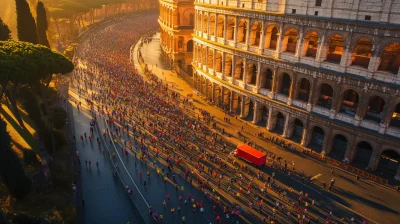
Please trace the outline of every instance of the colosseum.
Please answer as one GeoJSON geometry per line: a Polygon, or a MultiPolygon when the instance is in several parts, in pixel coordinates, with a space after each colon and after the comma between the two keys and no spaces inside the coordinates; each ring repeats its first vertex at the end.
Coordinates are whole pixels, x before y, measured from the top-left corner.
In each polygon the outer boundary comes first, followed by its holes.
{"type": "Polygon", "coordinates": [[[395,0],[382,1],[376,0],[319,0],[311,1],[283,0],[195,0],[194,5],[195,20],[193,38],[194,42],[193,63],[193,86],[216,105],[271,132],[275,132],[292,141],[337,160],[346,162],[357,167],[387,174],[396,179],[400,179],[400,70],[400,2],[395,0]]]}

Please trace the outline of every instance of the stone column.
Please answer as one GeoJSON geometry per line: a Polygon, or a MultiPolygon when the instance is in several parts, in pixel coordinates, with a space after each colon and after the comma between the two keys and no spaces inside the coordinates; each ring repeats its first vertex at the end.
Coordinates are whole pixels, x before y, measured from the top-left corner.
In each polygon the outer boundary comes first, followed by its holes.
{"type": "Polygon", "coordinates": [[[331,143],[332,139],[330,135],[331,135],[332,131],[332,129],[330,128],[328,129],[327,130],[325,134],[324,132],[324,138],[322,148],[322,152],[326,153],[324,154],[329,154],[331,149],[331,147],[329,147],[331,143]]]}
{"type": "Polygon", "coordinates": [[[355,117],[354,118],[354,126],[358,127],[363,119],[367,111],[368,106],[369,102],[369,96],[366,94],[361,94],[360,99],[359,97],[359,102],[355,117]]]}
{"type": "Polygon", "coordinates": [[[266,126],[267,131],[272,131],[273,127],[273,114],[274,110],[272,106],[269,109],[268,119],[267,124],[267,128],[266,126]]]}
{"type": "Polygon", "coordinates": [[[258,112],[260,104],[258,101],[254,101],[255,103],[254,102],[253,116],[252,123],[255,124],[258,122],[258,112]]]}
{"type": "Polygon", "coordinates": [[[217,41],[217,38],[218,34],[217,36],[218,29],[217,31],[218,23],[218,16],[219,15],[215,14],[215,19],[214,24],[215,22],[214,27],[214,33],[215,41],[217,41]]]}
{"type": "Polygon", "coordinates": [[[205,58],[205,62],[204,60],[203,65],[205,65],[206,71],[204,72],[208,73],[208,51],[210,50],[209,47],[205,47],[206,51],[205,49],[205,54],[206,54],[204,58],[205,58]]]}
{"type": "Polygon", "coordinates": [[[221,55],[222,59],[221,57],[221,64],[222,62],[221,66],[222,80],[225,75],[225,61],[226,53],[223,51],[221,55]]]}
{"type": "Polygon", "coordinates": [[[234,84],[235,78],[236,62],[236,56],[234,55],[232,55],[232,67],[231,65],[232,72],[232,76],[231,83],[234,84]]]}
{"type": "Polygon", "coordinates": [[[250,19],[248,19],[247,27],[246,32],[246,40],[245,44],[247,47],[247,49],[249,49],[250,33],[250,28],[251,30],[250,24],[251,26],[250,21],[250,19]]]}
{"type": "Polygon", "coordinates": [[[284,37],[284,33],[283,35],[282,31],[283,33],[282,24],[279,29],[279,36],[277,40],[277,44],[276,51],[277,52],[275,58],[277,58],[275,59],[280,58],[280,54],[282,53],[282,40],[284,37]]]}
{"type": "Polygon", "coordinates": [[[258,54],[263,54],[265,39],[265,22],[266,21],[262,20],[261,27],[260,37],[260,41],[258,49],[258,54]]]}
{"type": "Polygon", "coordinates": [[[212,91],[211,89],[212,93],[211,97],[212,95],[212,101],[215,103],[216,102],[215,97],[215,83],[213,82],[211,82],[212,86],[212,91]]]}
{"type": "Polygon", "coordinates": [[[216,51],[214,48],[213,53],[213,74],[211,75],[216,75],[216,51]]]}
{"type": "Polygon", "coordinates": [[[224,44],[226,40],[227,24],[227,20],[228,18],[225,14],[224,18],[224,22],[223,27],[224,27],[223,32],[223,34],[224,44]]]}
{"type": "Polygon", "coordinates": [[[326,49],[327,49],[325,41],[325,33],[324,33],[321,38],[322,39],[317,42],[319,42],[317,50],[316,59],[317,63],[318,61],[318,66],[320,66],[320,63],[324,61],[326,56],[326,49]]]}
{"type": "Polygon", "coordinates": [[[378,55],[378,50],[374,49],[375,48],[376,48],[374,45],[372,51],[373,51],[373,55],[370,60],[368,67],[369,72],[376,72],[378,69],[380,62],[380,57],[378,55]]]}
{"type": "Polygon", "coordinates": [[[342,101],[342,92],[339,85],[336,85],[334,88],[333,98],[332,99],[332,103],[330,111],[330,119],[335,119],[335,117],[337,113],[340,109],[340,108],[342,101]]]}
{"type": "Polygon", "coordinates": [[[259,81],[260,83],[261,68],[261,62],[258,62],[257,67],[256,86],[255,84],[256,88],[256,93],[258,93],[260,88],[259,85],[260,87],[259,81]]]}
{"type": "Polygon", "coordinates": [[[299,84],[297,80],[297,76],[295,72],[293,72],[294,76],[290,86],[289,94],[287,103],[288,105],[292,105],[293,101],[293,99],[295,96],[295,92],[297,91],[299,84]]]}
{"type": "MultiPolygon", "coordinates": [[[[379,133],[381,134],[385,134],[388,127],[389,127],[392,117],[393,114],[396,108],[396,105],[394,104],[389,104],[391,105],[385,104],[382,114],[382,118],[380,124],[380,128],[379,133]]],[[[389,98],[388,102],[392,102],[392,98],[389,98]]]]}
{"type": "Polygon", "coordinates": [[[317,82],[317,80],[318,79],[314,78],[313,77],[310,90],[309,97],[307,105],[307,108],[306,108],[308,112],[311,112],[314,105],[315,100],[312,98],[315,98],[317,82]]]}
{"type": "Polygon", "coordinates": [[[234,38],[233,38],[235,46],[236,46],[237,42],[237,38],[238,24],[238,16],[235,16],[235,23],[234,32],[233,34],[234,38]]]}
{"type": "Polygon", "coordinates": [[[350,140],[348,140],[348,143],[345,154],[345,157],[343,161],[347,163],[351,163],[354,159],[356,155],[357,151],[357,144],[356,144],[354,139],[350,140]]]}
{"type": "Polygon", "coordinates": [[[209,39],[210,35],[210,13],[207,13],[207,39],[209,39]]]}
{"type": "Polygon", "coordinates": [[[296,46],[295,56],[297,59],[298,62],[299,60],[302,55],[301,56],[303,49],[303,44],[304,40],[303,35],[303,28],[302,26],[299,33],[298,40],[296,46]]]}
{"type": "Polygon", "coordinates": [[[290,131],[291,127],[290,122],[291,119],[289,118],[291,117],[289,113],[287,113],[287,115],[285,117],[285,121],[283,133],[282,137],[287,138],[289,138],[291,134],[290,131]]]}
{"type": "Polygon", "coordinates": [[[234,109],[234,104],[235,92],[233,91],[231,91],[230,103],[230,107],[229,110],[231,113],[235,111],[233,111],[234,109]]]}
{"type": "Polygon", "coordinates": [[[373,170],[373,171],[377,169],[381,158],[381,151],[377,149],[379,148],[379,147],[375,149],[373,149],[371,157],[369,163],[368,167],[372,170],[373,170]]]}
{"type": "Polygon", "coordinates": [[[224,99],[225,97],[224,92],[225,88],[222,86],[220,86],[221,91],[220,96],[221,96],[221,100],[220,105],[221,103],[221,108],[224,109],[224,99]]]}
{"type": "Polygon", "coordinates": [[[208,83],[209,82],[208,79],[205,79],[205,93],[206,99],[209,99],[209,95],[208,90],[209,92],[208,83]]]}
{"type": "Polygon", "coordinates": [[[278,77],[277,72],[277,68],[274,68],[273,71],[272,83],[271,94],[271,98],[274,99],[275,99],[275,97],[277,86],[278,77]]]}
{"type": "Polygon", "coordinates": [[[246,102],[244,101],[246,101],[246,97],[242,95],[240,96],[242,100],[241,99],[240,112],[240,117],[243,118],[245,114],[245,106],[246,102]]]}
{"type": "Polygon", "coordinates": [[[309,139],[311,132],[308,131],[309,127],[309,121],[310,120],[306,119],[303,129],[301,143],[302,146],[306,147],[308,145],[309,139]]]}
{"type": "Polygon", "coordinates": [[[243,58],[243,72],[244,70],[243,75],[243,85],[245,89],[246,85],[246,80],[248,71],[246,70],[248,70],[247,65],[247,59],[245,58],[243,58]]]}

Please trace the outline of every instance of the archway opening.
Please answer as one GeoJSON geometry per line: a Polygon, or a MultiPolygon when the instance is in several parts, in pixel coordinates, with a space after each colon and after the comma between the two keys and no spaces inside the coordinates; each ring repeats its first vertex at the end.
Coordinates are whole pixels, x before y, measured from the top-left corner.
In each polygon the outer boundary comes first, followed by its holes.
{"type": "Polygon", "coordinates": [[[218,18],[217,29],[217,37],[223,37],[224,33],[224,20],[225,20],[223,16],[219,16],[218,18]]]}
{"type": "Polygon", "coordinates": [[[283,134],[285,123],[285,119],[284,115],[280,112],[277,113],[275,128],[274,131],[279,134],[283,134]]]}
{"type": "Polygon", "coordinates": [[[268,68],[264,68],[261,74],[260,79],[260,88],[271,90],[272,89],[273,79],[273,74],[272,70],[268,68]]]}
{"type": "Polygon", "coordinates": [[[344,50],[344,41],[342,37],[342,36],[335,34],[337,35],[333,35],[328,41],[327,48],[327,52],[326,61],[333,63],[339,64],[341,60],[342,55],[344,50]]]}
{"type": "Polygon", "coordinates": [[[390,123],[390,127],[393,127],[400,128],[400,103],[398,104],[397,104],[394,113],[393,111],[392,117],[390,123]]]}
{"type": "Polygon", "coordinates": [[[355,47],[353,51],[352,58],[351,57],[352,60],[351,65],[358,66],[365,68],[368,68],[370,60],[370,59],[372,56],[372,51],[373,45],[371,41],[367,38],[360,38],[360,39],[355,47]]]}
{"type": "Polygon", "coordinates": [[[303,122],[300,120],[296,118],[294,121],[293,128],[293,133],[291,139],[292,140],[296,142],[300,143],[302,138],[304,127],[303,122]]]}
{"type": "Polygon", "coordinates": [[[229,19],[228,21],[226,37],[227,40],[233,40],[235,33],[234,34],[235,20],[233,19],[229,19]]]}
{"type": "Polygon", "coordinates": [[[207,49],[204,47],[203,46],[202,53],[202,64],[205,65],[206,65],[207,61],[207,49]]]}
{"type": "Polygon", "coordinates": [[[318,34],[315,32],[309,32],[305,37],[305,39],[303,43],[303,47],[305,48],[304,52],[305,51],[303,55],[307,56],[305,57],[310,57],[315,58],[317,54],[317,50],[319,38],[318,34]]]}
{"type": "Polygon", "coordinates": [[[243,80],[244,69],[243,66],[243,62],[239,62],[236,64],[235,71],[235,79],[239,80],[243,80]]]}
{"type": "Polygon", "coordinates": [[[266,37],[265,48],[273,50],[276,50],[278,40],[279,36],[279,32],[278,29],[274,26],[269,26],[267,29],[266,37]]]}
{"type": "Polygon", "coordinates": [[[246,41],[247,26],[247,22],[245,21],[240,21],[238,25],[238,43],[245,43],[246,41]]]}
{"type": "Polygon", "coordinates": [[[227,111],[230,111],[231,107],[230,109],[231,101],[232,91],[229,90],[225,88],[224,91],[223,102],[224,106],[223,109],[227,111]]]}
{"type": "Polygon", "coordinates": [[[229,55],[229,57],[226,57],[225,62],[224,75],[230,77],[232,76],[232,59],[229,55]]]}
{"type": "Polygon", "coordinates": [[[214,65],[213,63],[214,57],[214,53],[213,51],[209,49],[208,52],[208,54],[207,61],[208,59],[207,64],[208,68],[214,69],[214,65]]]}
{"type": "Polygon", "coordinates": [[[335,135],[333,140],[332,147],[331,152],[330,150],[329,156],[337,160],[343,160],[345,156],[346,151],[348,146],[348,141],[346,137],[340,134],[336,134],[338,135],[335,135]]]}
{"type": "Polygon", "coordinates": [[[317,126],[315,126],[312,131],[312,136],[311,141],[309,147],[310,148],[318,153],[322,151],[324,139],[325,137],[325,133],[323,129],[317,126]]]}
{"type": "Polygon", "coordinates": [[[187,52],[193,52],[193,40],[189,40],[187,43],[187,52]]]}
{"type": "Polygon", "coordinates": [[[215,102],[218,107],[222,107],[223,106],[222,103],[222,90],[220,86],[219,85],[215,85],[214,90],[214,94],[215,94],[214,96],[215,102]]]}
{"type": "Polygon", "coordinates": [[[393,178],[396,174],[397,170],[398,172],[400,161],[400,157],[399,153],[393,150],[389,149],[382,152],[380,160],[378,167],[378,171],[386,177],[393,178]]]}
{"type": "Polygon", "coordinates": [[[253,46],[259,46],[260,42],[261,31],[261,27],[259,23],[255,23],[255,25],[254,23],[251,29],[250,40],[250,45],[253,46]]]}
{"type": "Polygon", "coordinates": [[[281,85],[279,93],[283,94],[284,95],[289,96],[289,95],[291,88],[291,83],[292,81],[290,75],[286,73],[283,73],[282,76],[281,85]]]}
{"type": "Polygon", "coordinates": [[[353,165],[361,169],[366,169],[364,168],[368,167],[371,157],[373,149],[371,145],[368,142],[362,141],[358,143],[356,149],[356,153],[353,161],[352,162],[353,165]]]}
{"type": "Polygon", "coordinates": [[[290,29],[285,32],[284,41],[285,39],[283,47],[282,45],[284,52],[293,53],[293,55],[296,51],[296,49],[298,38],[298,34],[296,30],[294,29],[290,29]]]}
{"type": "Polygon", "coordinates": [[[202,22],[203,28],[203,33],[208,33],[208,19],[207,15],[203,15],[203,24],[202,22]]]}
{"type": "Polygon", "coordinates": [[[210,25],[209,32],[210,35],[215,35],[215,15],[211,15],[213,16],[210,16],[210,22],[209,20],[210,25]]]}
{"type": "Polygon", "coordinates": [[[359,96],[357,92],[351,89],[349,89],[345,91],[343,95],[342,102],[340,110],[341,113],[344,113],[353,116],[355,116],[358,106],[359,100],[359,96]]]}
{"type": "Polygon", "coordinates": [[[321,85],[320,92],[318,99],[317,105],[325,108],[330,109],[332,104],[333,92],[333,88],[328,84],[325,83],[321,85]]]}
{"type": "Polygon", "coordinates": [[[251,64],[248,66],[247,81],[246,79],[247,84],[254,85],[256,84],[257,70],[257,66],[255,64],[251,64]]]}
{"type": "Polygon", "coordinates": [[[217,72],[221,72],[222,70],[222,57],[220,52],[216,52],[216,62],[215,67],[216,65],[215,70],[217,72]]]}
{"type": "Polygon", "coordinates": [[[252,100],[248,99],[247,99],[245,104],[245,108],[243,109],[245,109],[244,118],[246,121],[251,121],[249,122],[253,121],[254,113],[254,108],[255,106],[252,100]]]}
{"type": "Polygon", "coordinates": [[[257,125],[262,127],[266,127],[268,121],[269,111],[267,107],[266,106],[262,106],[262,108],[260,108],[258,112],[259,114],[258,113],[259,121],[258,120],[257,125]]]}
{"type": "Polygon", "coordinates": [[[310,83],[307,79],[303,78],[300,82],[300,86],[298,91],[297,98],[298,100],[305,101],[307,102],[309,98],[310,90],[310,83]]]}
{"type": "Polygon", "coordinates": [[[367,119],[375,121],[379,123],[381,121],[382,117],[383,110],[385,105],[385,102],[383,98],[379,96],[374,96],[370,97],[367,111],[364,118],[367,119]]]}
{"type": "Polygon", "coordinates": [[[400,65],[400,43],[397,42],[386,45],[382,54],[380,64],[378,68],[378,70],[382,71],[386,71],[390,72],[394,74],[398,74],[400,65]]]}

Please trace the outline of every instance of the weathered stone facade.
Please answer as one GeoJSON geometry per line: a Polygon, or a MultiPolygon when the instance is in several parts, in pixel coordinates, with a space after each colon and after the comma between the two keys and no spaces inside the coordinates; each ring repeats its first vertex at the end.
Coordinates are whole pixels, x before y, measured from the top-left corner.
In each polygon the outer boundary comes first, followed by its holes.
{"type": "Polygon", "coordinates": [[[192,37],[195,19],[194,10],[194,0],[159,0],[160,15],[159,19],[161,38],[161,45],[167,60],[169,61],[171,65],[177,65],[186,70],[187,66],[191,71],[191,65],[193,53],[193,42],[192,37]]]}
{"type": "Polygon", "coordinates": [[[211,100],[220,106],[265,127],[269,131],[274,131],[289,139],[338,159],[352,163],[356,161],[371,169],[388,170],[399,180],[400,172],[398,165],[400,150],[400,49],[400,4],[395,0],[384,2],[373,0],[351,0],[309,1],[288,0],[284,1],[246,0],[196,0],[195,5],[195,19],[193,67],[195,71],[194,80],[197,89],[211,100]],[[388,157],[397,162],[397,167],[386,165],[388,157]],[[316,17],[314,11],[319,11],[316,17]]]}

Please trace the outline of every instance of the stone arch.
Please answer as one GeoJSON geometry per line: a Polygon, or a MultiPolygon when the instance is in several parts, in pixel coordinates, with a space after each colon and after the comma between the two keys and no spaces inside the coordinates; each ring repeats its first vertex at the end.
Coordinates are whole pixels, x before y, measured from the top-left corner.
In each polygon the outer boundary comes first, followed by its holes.
{"type": "Polygon", "coordinates": [[[241,106],[242,98],[238,93],[234,92],[233,93],[233,97],[232,102],[233,100],[233,105],[232,112],[237,115],[240,114],[241,106]]]}
{"type": "Polygon", "coordinates": [[[380,159],[377,170],[383,174],[383,175],[391,178],[395,177],[395,176],[399,169],[400,165],[400,153],[398,149],[397,150],[393,149],[387,149],[383,150],[380,156],[380,159]]]}
{"type": "Polygon", "coordinates": [[[245,119],[249,121],[252,121],[253,119],[254,114],[255,104],[250,98],[246,97],[244,110],[243,117],[245,119]]]}
{"type": "Polygon", "coordinates": [[[319,34],[315,31],[311,31],[304,36],[303,45],[303,49],[302,56],[310,57],[315,58],[317,54],[317,50],[319,41],[319,34]]]}
{"type": "Polygon", "coordinates": [[[247,84],[256,85],[257,71],[257,65],[253,63],[250,63],[248,66],[246,81],[247,84]]]}
{"type": "Polygon", "coordinates": [[[352,52],[351,61],[351,65],[358,66],[365,68],[368,68],[370,60],[372,56],[373,45],[372,41],[368,38],[362,37],[363,38],[359,38],[352,52]]]}
{"type": "Polygon", "coordinates": [[[372,154],[374,149],[372,144],[367,141],[363,141],[365,140],[358,142],[355,149],[356,150],[354,159],[352,162],[353,165],[362,169],[364,169],[368,166],[371,159],[372,154]]]}
{"type": "Polygon", "coordinates": [[[290,75],[289,74],[284,72],[283,74],[282,72],[280,79],[280,83],[279,87],[278,92],[284,95],[289,96],[289,94],[291,90],[292,79],[290,75]]]}
{"type": "Polygon", "coordinates": [[[261,73],[260,76],[260,86],[258,87],[265,89],[272,90],[273,80],[273,73],[271,69],[269,68],[264,68],[261,73]]]}
{"type": "Polygon", "coordinates": [[[298,38],[298,33],[296,29],[294,28],[289,28],[284,32],[284,36],[282,44],[282,52],[295,53],[296,51],[297,44],[298,38]]]}
{"type": "Polygon", "coordinates": [[[390,122],[390,127],[393,127],[400,128],[400,103],[398,103],[395,107],[394,112],[392,114],[390,122]]]}
{"type": "Polygon", "coordinates": [[[225,57],[225,64],[224,71],[225,69],[224,74],[225,76],[232,77],[232,66],[233,62],[232,60],[232,56],[229,56],[229,55],[225,57]]]}
{"type": "Polygon", "coordinates": [[[230,89],[224,88],[223,95],[223,109],[227,111],[230,111],[231,107],[230,109],[231,101],[232,91],[230,89]]]}
{"type": "Polygon", "coordinates": [[[394,74],[398,74],[400,65],[400,43],[398,42],[393,42],[391,43],[386,45],[383,49],[382,53],[380,57],[380,64],[378,68],[379,71],[386,71],[390,72],[394,74]]]}
{"type": "Polygon", "coordinates": [[[330,151],[329,156],[337,160],[342,160],[345,158],[345,154],[348,147],[349,143],[348,137],[344,134],[338,133],[339,134],[335,134],[333,138],[333,142],[330,151]]]}
{"type": "Polygon", "coordinates": [[[210,68],[214,69],[214,50],[210,49],[208,49],[207,60],[208,58],[207,63],[207,67],[210,68]]]}
{"type": "Polygon", "coordinates": [[[214,98],[216,105],[220,107],[223,106],[222,103],[222,89],[220,85],[216,84],[215,83],[214,90],[214,98]]]}
{"type": "Polygon", "coordinates": [[[277,48],[278,39],[280,34],[279,35],[279,31],[275,24],[273,25],[271,25],[267,26],[265,40],[265,48],[267,49],[276,50],[277,48]]]}
{"type": "Polygon", "coordinates": [[[267,106],[265,105],[260,105],[262,106],[258,109],[257,113],[259,114],[257,114],[258,120],[256,122],[257,125],[264,127],[268,126],[267,125],[269,113],[270,112],[267,106]]]}
{"type": "Polygon", "coordinates": [[[225,26],[224,28],[225,17],[220,15],[219,17],[218,15],[217,28],[217,37],[224,37],[224,32],[225,26]]]}
{"type": "Polygon", "coordinates": [[[328,109],[331,109],[332,105],[332,102],[334,94],[334,90],[332,86],[330,84],[326,83],[321,83],[318,89],[318,93],[319,93],[317,97],[316,105],[321,106],[328,109]]]}
{"type": "Polygon", "coordinates": [[[193,52],[193,40],[189,40],[186,45],[187,52],[193,52]]]}
{"type": "Polygon", "coordinates": [[[250,45],[253,46],[258,46],[260,45],[261,31],[261,24],[260,26],[259,22],[255,22],[252,26],[251,28],[250,37],[250,45]]]}
{"type": "Polygon", "coordinates": [[[315,125],[311,130],[311,137],[309,147],[313,150],[317,152],[321,152],[322,151],[325,135],[325,130],[319,126],[315,125]]]}
{"type": "Polygon", "coordinates": [[[235,79],[239,80],[243,80],[244,73],[243,62],[239,60],[236,64],[235,67],[235,79]]]}
{"type": "Polygon", "coordinates": [[[238,22],[238,27],[237,32],[238,30],[237,37],[237,42],[240,43],[246,43],[247,28],[248,24],[247,21],[243,20],[240,20],[239,24],[238,22]]]}
{"type": "Polygon", "coordinates": [[[208,15],[204,14],[203,15],[203,20],[202,24],[203,28],[203,33],[208,33],[208,15]]]}
{"type": "Polygon", "coordinates": [[[285,119],[287,119],[285,115],[281,112],[277,112],[276,117],[275,125],[273,130],[277,133],[279,134],[283,134],[283,133],[285,126],[285,119]]]}
{"type": "Polygon", "coordinates": [[[222,56],[220,52],[218,51],[216,52],[215,61],[216,61],[215,66],[215,72],[222,72],[222,56]]]}
{"type": "Polygon", "coordinates": [[[207,48],[203,46],[202,53],[202,64],[205,65],[206,65],[207,61],[207,48]]]}
{"type": "Polygon", "coordinates": [[[347,89],[343,92],[341,100],[341,105],[339,111],[339,112],[351,115],[352,116],[354,116],[356,114],[358,106],[359,100],[359,96],[358,92],[352,89],[347,89]]]}
{"type": "Polygon", "coordinates": [[[299,82],[299,86],[296,95],[296,99],[308,102],[311,89],[311,85],[310,81],[306,78],[302,78],[297,82],[299,82]]]}
{"type": "Polygon", "coordinates": [[[383,118],[382,116],[385,104],[385,100],[380,96],[374,95],[369,98],[368,107],[366,113],[364,117],[366,119],[373,120],[379,123],[383,118]]]}
{"type": "Polygon", "coordinates": [[[209,35],[215,35],[215,22],[216,18],[215,14],[211,14],[213,15],[210,15],[209,20],[209,35]]]}
{"type": "Polygon", "coordinates": [[[301,142],[304,130],[304,123],[301,119],[297,118],[294,118],[293,123],[293,130],[291,134],[292,137],[291,138],[292,140],[299,143],[301,142]]]}
{"type": "Polygon", "coordinates": [[[235,25],[235,21],[236,22],[234,18],[230,18],[228,19],[227,28],[226,39],[229,40],[233,40],[235,35],[236,35],[234,30],[235,28],[234,29],[235,25]]]}
{"type": "Polygon", "coordinates": [[[327,42],[326,58],[325,61],[326,61],[339,64],[341,60],[344,50],[345,43],[342,35],[335,33],[330,36],[327,42]]]}

